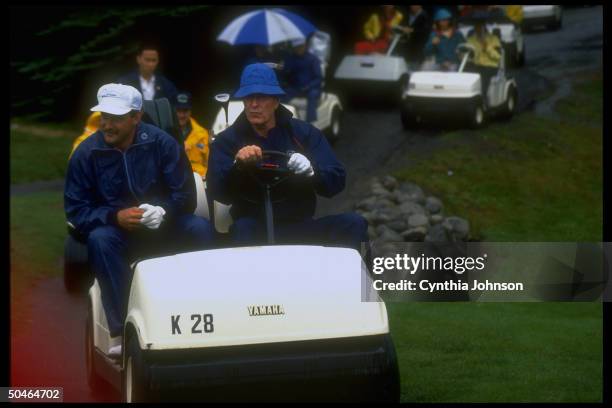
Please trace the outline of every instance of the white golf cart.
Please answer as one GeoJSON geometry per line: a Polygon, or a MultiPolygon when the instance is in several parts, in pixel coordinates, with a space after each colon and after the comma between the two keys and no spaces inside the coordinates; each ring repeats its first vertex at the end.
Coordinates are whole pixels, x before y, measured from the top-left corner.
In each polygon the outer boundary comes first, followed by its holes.
{"type": "MultiPolygon", "coordinates": [[[[500,11],[499,14],[492,14],[488,20],[486,25],[488,32],[494,32],[499,29],[501,43],[504,48],[506,67],[519,67],[524,65],[526,52],[523,31],[520,25],[516,24],[500,11]]],[[[473,32],[474,22],[467,16],[459,19],[458,24],[458,28],[466,39],[473,32]]]]}
{"type": "Polygon", "coordinates": [[[558,30],[562,27],[562,9],[560,5],[523,5],[523,27],[527,30],[531,29],[536,26],[545,26],[547,29],[558,30]]]}
{"type": "MultiPolygon", "coordinates": [[[[317,120],[312,124],[325,134],[331,145],[340,139],[342,132],[342,125],[343,107],[337,95],[325,91],[325,80],[323,84],[323,90],[317,108],[317,120]]],[[[329,34],[318,31],[313,34],[310,39],[308,45],[308,51],[320,59],[323,78],[325,78],[330,53],[331,41],[329,34]]],[[[220,133],[233,123],[243,110],[243,103],[239,100],[231,100],[227,106],[227,118],[221,108],[218,112],[212,125],[212,137],[220,133]]],[[[307,99],[304,97],[297,97],[290,100],[287,104],[282,104],[286,107],[293,113],[294,117],[302,120],[306,120],[307,112],[307,99]]],[[[269,65],[276,69],[280,68],[277,64],[269,63],[269,65]]]]}
{"type": "Polygon", "coordinates": [[[517,86],[515,80],[507,76],[503,54],[503,49],[499,49],[502,55],[497,73],[490,81],[486,96],[482,95],[480,74],[463,71],[469,59],[473,56],[474,48],[465,42],[458,47],[458,52],[464,55],[457,72],[448,72],[426,71],[415,72],[411,75],[408,88],[403,97],[401,105],[401,118],[404,129],[411,129],[417,127],[420,122],[427,118],[434,118],[438,121],[442,118],[456,117],[463,120],[467,119],[470,125],[475,128],[481,127],[488,116],[499,115],[509,119],[515,112],[517,103],[517,86]]]}
{"type": "Polygon", "coordinates": [[[347,95],[357,96],[357,92],[362,95],[368,95],[368,99],[373,95],[401,95],[403,87],[410,75],[410,71],[407,61],[403,56],[394,54],[400,41],[404,40],[406,36],[404,32],[394,27],[391,42],[386,54],[350,55],[345,56],[335,71],[334,78],[338,86],[340,86],[347,95]]]}
{"type": "MultiPolygon", "coordinates": [[[[294,401],[349,400],[399,401],[399,372],[393,343],[390,334],[385,304],[370,290],[371,279],[359,253],[353,249],[307,245],[274,245],[272,203],[282,199],[282,191],[276,195],[277,187],[297,176],[286,168],[287,153],[264,151],[264,157],[280,157],[284,165],[266,163],[242,170],[241,175],[255,179],[260,189],[255,199],[263,200],[266,210],[268,245],[202,250],[136,261],[132,265],[133,273],[122,340],[123,355],[117,361],[106,353],[116,340],[110,337],[97,279],[89,290],[88,314],[86,326],[86,358],[88,382],[94,389],[106,381],[122,391],[123,400],[127,402],[154,400],[294,401]],[[363,302],[364,290],[369,301],[363,302]]],[[[218,232],[226,232],[232,221],[226,206],[216,203],[208,207],[203,180],[196,178],[198,203],[196,213],[206,218],[210,215],[218,232]]]]}

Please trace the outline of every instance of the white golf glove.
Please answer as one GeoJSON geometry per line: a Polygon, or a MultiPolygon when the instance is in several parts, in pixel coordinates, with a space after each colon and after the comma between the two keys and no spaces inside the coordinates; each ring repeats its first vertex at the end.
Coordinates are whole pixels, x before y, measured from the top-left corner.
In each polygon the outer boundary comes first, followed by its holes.
{"type": "Polygon", "coordinates": [[[154,206],[149,204],[143,204],[138,207],[145,210],[143,214],[140,222],[148,228],[153,229],[157,229],[160,225],[164,219],[165,211],[162,207],[158,206],[154,206]]]}
{"type": "Polygon", "coordinates": [[[290,158],[287,164],[287,168],[291,170],[296,174],[304,174],[309,177],[314,174],[314,170],[309,160],[303,155],[299,153],[293,153],[290,158]]]}

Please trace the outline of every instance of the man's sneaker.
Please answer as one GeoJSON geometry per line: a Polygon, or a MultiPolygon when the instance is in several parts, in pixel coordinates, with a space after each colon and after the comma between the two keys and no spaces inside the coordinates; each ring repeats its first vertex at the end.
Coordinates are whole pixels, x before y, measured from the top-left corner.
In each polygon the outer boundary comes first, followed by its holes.
{"type": "Polygon", "coordinates": [[[110,345],[108,353],[108,356],[112,358],[118,358],[121,356],[122,350],[122,336],[118,336],[116,337],[112,337],[110,340],[110,345]]]}

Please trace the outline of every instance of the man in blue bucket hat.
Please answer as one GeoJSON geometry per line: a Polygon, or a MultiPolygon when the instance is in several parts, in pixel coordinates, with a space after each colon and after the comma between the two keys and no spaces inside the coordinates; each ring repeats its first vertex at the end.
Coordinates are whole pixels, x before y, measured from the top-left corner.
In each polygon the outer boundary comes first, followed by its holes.
{"type": "Polygon", "coordinates": [[[264,64],[259,63],[246,66],[242,73],[240,87],[234,96],[243,100],[244,110],[231,126],[217,136],[211,145],[207,183],[210,198],[232,206],[230,211],[234,221],[230,231],[236,244],[241,246],[265,243],[265,213],[263,203],[246,199],[244,194],[254,183],[239,170],[262,160],[262,150],[273,150],[287,153],[289,157],[286,167],[296,175],[288,183],[284,201],[273,202],[275,238],[277,242],[327,244],[354,248],[360,250],[361,242],[368,242],[367,223],[359,214],[347,213],[314,219],[317,194],[329,198],[344,190],[346,176],[344,166],[339,162],[323,134],[309,123],[293,118],[291,112],[281,104],[279,98],[285,95],[272,68],[264,64]],[[302,188],[307,184],[314,188],[302,188]]]}

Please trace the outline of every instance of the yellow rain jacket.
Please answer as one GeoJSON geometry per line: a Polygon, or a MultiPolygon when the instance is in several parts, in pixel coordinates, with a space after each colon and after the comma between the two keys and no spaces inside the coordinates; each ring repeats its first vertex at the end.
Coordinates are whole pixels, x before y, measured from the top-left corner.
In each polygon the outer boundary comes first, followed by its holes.
{"type": "MultiPolygon", "coordinates": [[[[378,13],[373,13],[370,17],[364,26],[364,35],[367,40],[373,41],[379,38],[383,29],[381,22],[380,17],[378,13]]],[[[391,21],[391,28],[397,25],[403,20],[403,14],[399,11],[397,9],[391,21]]]]}
{"type": "Polygon", "coordinates": [[[501,53],[497,51],[497,47],[501,48],[501,44],[499,38],[495,35],[490,33],[486,33],[485,36],[484,46],[477,38],[475,34],[468,37],[467,42],[475,48],[475,53],[473,61],[474,64],[487,67],[498,67],[501,57],[501,53]]]}
{"type": "Polygon", "coordinates": [[[523,19],[523,9],[522,5],[505,5],[505,10],[507,17],[515,23],[520,25],[523,19]]]}
{"type": "Polygon", "coordinates": [[[73,143],[72,152],[71,150],[70,157],[81,142],[94,133],[98,130],[100,124],[101,112],[93,112],[88,118],[86,122],[83,133],[78,137],[77,137],[73,143]]]}
{"type": "MultiPolygon", "coordinates": [[[[190,118],[191,128],[191,132],[187,136],[184,143],[185,150],[191,164],[193,171],[199,173],[202,177],[206,176],[208,164],[209,146],[209,138],[208,131],[197,123],[193,118],[190,118]]],[[[100,112],[93,112],[88,118],[83,132],[73,143],[72,150],[70,156],[74,152],[80,143],[98,130],[101,116],[100,112]]]]}
{"type": "Polygon", "coordinates": [[[190,119],[191,127],[191,131],[187,136],[184,143],[186,153],[192,166],[193,171],[199,173],[202,177],[206,176],[208,166],[209,146],[209,135],[207,130],[196,122],[192,116],[190,119]]]}

